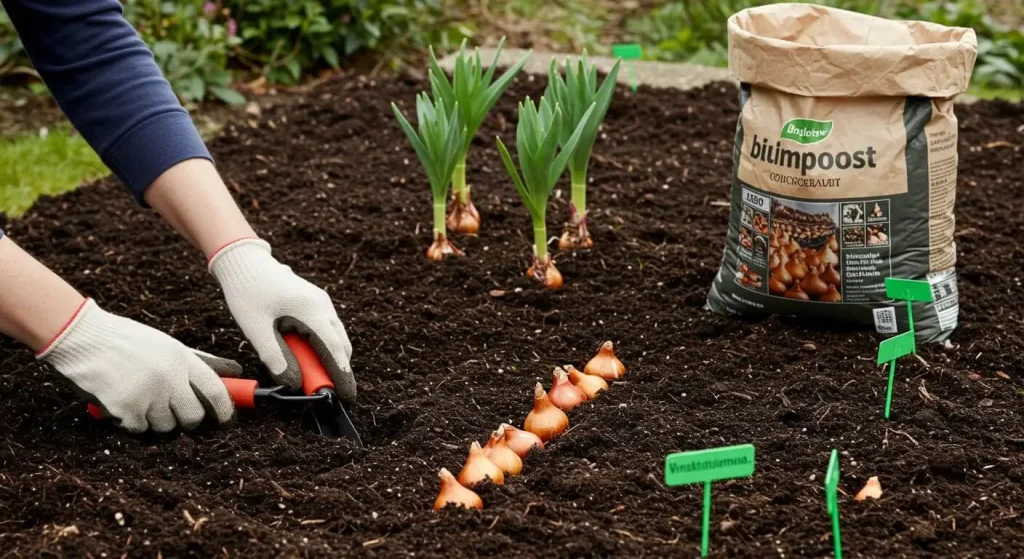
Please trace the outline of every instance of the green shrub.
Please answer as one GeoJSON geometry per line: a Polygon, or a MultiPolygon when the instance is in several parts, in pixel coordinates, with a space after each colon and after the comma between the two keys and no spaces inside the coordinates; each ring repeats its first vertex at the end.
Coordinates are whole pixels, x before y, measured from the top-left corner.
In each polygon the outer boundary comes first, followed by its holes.
{"type": "Polygon", "coordinates": [[[441,0],[226,0],[225,4],[238,19],[243,44],[239,52],[240,59],[267,76],[271,82],[296,83],[307,69],[327,66],[338,67],[342,58],[350,56],[360,51],[387,48],[399,44],[424,48],[430,40],[448,32],[440,23],[442,16],[441,0]]]}
{"type": "Polygon", "coordinates": [[[153,51],[156,61],[180,98],[188,103],[202,101],[209,94],[227,103],[236,104],[244,102],[244,97],[231,88],[232,76],[227,68],[231,50],[241,42],[237,35],[237,25],[227,12],[213,3],[197,0],[175,2],[156,0],[125,0],[125,16],[136,28],[140,35],[153,51]]]}
{"type": "MultiPolygon", "coordinates": [[[[900,0],[889,2],[878,0],[819,0],[814,3],[885,17],[930,21],[951,26],[971,27],[978,33],[978,62],[972,80],[977,85],[996,87],[1024,87],[1024,32],[998,24],[987,15],[988,8],[972,0],[941,2],[923,2],[919,0],[900,0]]],[[[718,66],[727,66],[727,19],[740,9],[775,3],[771,0],[672,0],[648,13],[627,21],[626,28],[633,39],[645,45],[647,58],[668,61],[679,61],[718,66]]]]}

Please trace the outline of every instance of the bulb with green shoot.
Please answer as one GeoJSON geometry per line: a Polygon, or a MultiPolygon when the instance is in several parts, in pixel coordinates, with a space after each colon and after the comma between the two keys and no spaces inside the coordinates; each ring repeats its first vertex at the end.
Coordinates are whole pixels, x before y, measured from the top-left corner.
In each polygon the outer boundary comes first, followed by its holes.
{"type": "Polygon", "coordinates": [[[426,172],[433,195],[433,230],[434,242],[428,249],[426,255],[428,259],[438,261],[450,255],[460,256],[465,254],[448,240],[446,232],[445,205],[452,175],[467,134],[457,103],[451,110],[441,101],[432,101],[427,94],[422,93],[416,97],[417,129],[413,128],[396,105],[392,102],[392,109],[400,125],[412,144],[426,172]]]}
{"type": "Polygon", "coordinates": [[[470,186],[466,184],[466,161],[471,142],[486,116],[525,63],[529,53],[495,80],[494,75],[504,41],[504,37],[497,47],[497,51],[489,68],[484,69],[478,48],[473,57],[467,54],[466,41],[462,42],[450,81],[430,49],[430,67],[429,78],[434,98],[443,101],[450,113],[457,105],[467,132],[452,178],[453,196],[447,220],[449,229],[461,234],[476,235],[480,227],[480,215],[471,200],[470,186]]]}
{"type": "Polygon", "coordinates": [[[571,189],[570,218],[558,245],[562,249],[579,249],[592,247],[593,243],[587,227],[587,170],[600,125],[604,119],[613,96],[620,64],[617,60],[599,89],[596,66],[590,64],[585,51],[575,64],[570,60],[566,60],[564,77],[560,74],[557,62],[553,60],[549,70],[549,82],[544,96],[562,108],[564,120],[559,143],[564,149],[572,134],[583,123],[583,132],[569,159],[571,189]],[[595,107],[589,118],[584,117],[591,106],[595,107]]]}
{"type": "Polygon", "coordinates": [[[504,165],[532,218],[534,234],[534,260],[527,274],[541,282],[550,289],[560,289],[563,279],[547,249],[546,211],[549,199],[554,187],[565,168],[584,131],[590,115],[595,108],[591,107],[584,113],[580,123],[559,149],[561,131],[564,124],[562,109],[542,96],[538,107],[529,97],[519,104],[516,137],[517,158],[521,175],[507,149],[499,137],[497,143],[504,165]]]}

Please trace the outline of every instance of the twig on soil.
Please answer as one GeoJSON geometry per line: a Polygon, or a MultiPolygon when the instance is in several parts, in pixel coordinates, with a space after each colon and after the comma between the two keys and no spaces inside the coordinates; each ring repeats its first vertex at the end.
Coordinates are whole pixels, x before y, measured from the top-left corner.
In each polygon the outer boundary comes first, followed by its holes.
{"type": "Polygon", "coordinates": [[[500,515],[496,516],[489,526],[488,530],[493,530],[496,525],[497,524],[501,517],[500,515]]]}
{"type": "Polygon", "coordinates": [[[377,538],[362,542],[362,547],[365,548],[372,547],[384,543],[384,538],[377,538]]]}
{"type": "Polygon", "coordinates": [[[678,533],[677,536],[672,540],[671,541],[662,539],[663,538],[654,538],[654,540],[664,545],[674,545],[678,543],[680,539],[680,535],[678,533]]]}
{"type": "MultiPolygon", "coordinates": [[[[894,433],[900,434],[904,436],[910,440],[914,445],[919,447],[920,445],[914,438],[907,433],[898,430],[892,429],[890,430],[894,433]]],[[[889,430],[888,428],[887,431],[889,430]]]]}
{"type": "Polygon", "coordinates": [[[342,276],[346,275],[353,269],[356,264],[358,260],[358,254],[353,252],[352,257],[350,264],[347,268],[343,273],[342,276]]]}
{"type": "Polygon", "coordinates": [[[535,505],[540,504],[535,502],[531,502],[529,503],[528,503],[526,508],[523,514],[523,516],[527,516],[531,508],[535,505]]]}
{"type": "Polygon", "coordinates": [[[793,407],[791,403],[785,394],[783,390],[779,395],[783,403],[787,408],[791,408],[793,407]]]}
{"type": "Polygon", "coordinates": [[[821,421],[827,416],[831,409],[832,405],[830,404],[829,404],[824,413],[817,419],[816,423],[820,424],[821,421]]]}
{"type": "Polygon", "coordinates": [[[730,392],[727,394],[744,400],[750,403],[753,399],[753,397],[747,394],[738,392],[730,392]]]}
{"type": "Polygon", "coordinates": [[[924,366],[924,367],[929,368],[931,367],[929,363],[922,357],[918,354],[914,352],[914,357],[921,362],[924,366]]]}
{"type": "Polygon", "coordinates": [[[629,532],[624,530],[618,529],[612,529],[611,531],[628,538],[634,541],[641,542],[643,541],[642,538],[635,536],[629,532]]]}
{"type": "Polygon", "coordinates": [[[274,488],[281,498],[285,499],[289,499],[293,498],[293,495],[273,480],[270,480],[270,483],[274,488]]]}
{"type": "Polygon", "coordinates": [[[322,524],[328,521],[325,519],[309,519],[300,521],[300,525],[317,525],[322,524]]]}

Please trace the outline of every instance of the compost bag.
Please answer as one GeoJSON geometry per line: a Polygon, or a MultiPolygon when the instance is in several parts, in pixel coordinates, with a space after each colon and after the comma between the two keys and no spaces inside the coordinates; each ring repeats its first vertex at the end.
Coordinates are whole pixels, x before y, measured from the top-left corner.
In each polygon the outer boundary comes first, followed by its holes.
{"type": "Polygon", "coordinates": [[[873,326],[882,334],[907,330],[905,304],[887,298],[883,279],[890,277],[929,281],[935,303],[914,303],[913,317],[919,341],[945,341],[957,324],[959,307],[955,272],[954,207],[957,172],[957,126],[952,99],[967,88],[976,56],[975,31],[921,22],[893,21],[841,10],[802,4],[778,4],[741,11],[728,19],[730,72],[740,81],[741,114],[737,125],[733,155],[730,222],[724,258],[708,297],[708,308],[723,314],[783,314],[873,326]]]}

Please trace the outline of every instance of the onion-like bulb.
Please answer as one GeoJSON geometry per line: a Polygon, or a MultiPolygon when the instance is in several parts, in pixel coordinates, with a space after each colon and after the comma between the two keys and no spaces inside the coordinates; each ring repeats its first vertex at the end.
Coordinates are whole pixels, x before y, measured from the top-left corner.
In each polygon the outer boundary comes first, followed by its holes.
{"type": "Polygon", "coordinates": [[[478,442],[474,441],[470,448],[468,457],[464,466],[457,479],[463,486],[470,487],[488,480],[497,485],[504,485],[504,474],[502,470],[488,459],[478,442]]]}
{"type": "Polygon", "coordinates": [[[820,300],[823,302],[827,302],[836,303],[842,302],[842,297],[834,284],[829,284],[828,290],[825,294],[821,296],[820,300]]]}
{"type": "Polygon", "coordinates": [[[523,467],[523,463],[521,457],[509,447],[506,441],[505,434],[503,427],[499,427],[498,431],[494,431],[484,448],[484,454],[493,464],[497,466],[505,473],[513,476],[519,475],[523,467]]]}
{"type": "Polygon", "coordinates": [[[537,383],[535,389],[535,396],[533,409],[526,418],[524,425],[526,430],[538,436],[542,441],[547,442],[566,431],[569,423],[567,415],[550,401],[541,384],[537,383]]]}
{"type": "Polygon", "coordinates": [[[505,441],[508,447],[519,456],[522,458],[535,448],[540,450],[544,450],[544,443],[538,436],[528,431],[518,429],[508,424],[503,423],[500,428],[504,431],[505,441]]]}
{"type": "Polygon", "coordinates": [[[587,396],[582,390],[571,383],[566,372],[560,368],[556,368],[553,374],[552,386],[548,393],[548,397],[551,402],[560,409],[564,411],[570,411],[587,400],[587,396]]]}
{"type": "Polygon", "coordinates": [[[816,272],[812,271],[800,284],[802,290],[808,294],[820,296],[825,294],[829,290],[829,286],[827,283],[820,279],[816,272]]]}
{"type": "Polygon", "coordinates": [[[788,243],[785,247],[785,251],[788,255],[792,256],[796,253],[800,252],[801,248],[799,244],[798,244],[796,240],[791,238],[788,243]]]}
{"type": "MultiPolygon", "coordinates": [[[[770,278],[768,284],[770,293],[776,295],[781,295],[785,293],[787,289],[787,286],[778,280],[774,275],[770,278]]],[[[784,269],[780,268],[780,270],[785,271],[784,269]]]]}
{"type": "Polygon", "coordinates": [[[836,254],[830,247],[826,246],[824,250],[821,252],[820,257],[823,262],[829,263],[833,265],[839,265],[839,259],[836,254]]]}
{"type": "Polygon", "coordinates": [[[616,356],[614,350],[614,344],[610,341],[606,341],[601,347],[597,355],[590,360],[585,366],[584,371],[587,374],[599,376],[607,380],[614,380],[622,377],[625,373],[626,369],[622,362],[616,356]]]}
{"type": "Polygon", "coordinates": [[[807,268],[800,262],[796,260],[794,256],[785,266],[788,273],[797,280],[802,280],[807,274],[807,268]]]}
{"type": "Polygon", "coordinates": [[[443,508],[448,505],[451,505],[467,509],[483,509],[483,501],[475,492],[461,485],[451,473],[446,468],[442,468],[439,473],[441,488],[433,507],[435,511],[443,508]]]}
{"type": "Polygon", "coordinates": [[[876,476],[872,476],[868,480],[864,487],[856,494],[855,499],[857,501],[863,501],[869,498],[876,499],[880,498],[883,493],[879,478],[876,476]]]}
{"type": "Polygon", "coordinates": [[[772,253],[769,259],[769,268],[772,269],[779,267],[782,263],[778,252],[772,252],[772,253]]]}
{"type": "Polygon", "coordinates": [[[836,270],[833,264],[828,263],[826,268],[820,275],[821,279],[827,283],[832,285],[836,285],[840,284],[841,280],[840,276],[836,270]]]}
{"type": "Polygon", "coordinates": [[[821,261],[820,257],[813,250],[807,253],[805,258],[805,262],[808,266],[813,267],[817,267],[821,261]]]}
{"type": "Polygon", "coordinates": [[[774,269],[771,276],[773,280],[775,280],[784,286],[788,286],[789,284],[793,283],[794,279],[792,275],[788,272],[786,266],[782,265],[774,269]]]}
{"type": "Polygon", "coordinates": [[[595,375],[589,375],[577,370],[573,365],[565,365],[564,368],[568,374],[570,381],[585,394],[588,398],[592,399],[597,397],[601,391],[606,391],[610,388],[608,384],[602,377],[595,375]]]}
{"type": "Polygon", "coordinates": [[[809,296],[802,290],[799,283],[794,283],[793,287],[792,287],[784,293],[784,296],[791,299],[807,301],[810,300],[809,296]]]}
{"type": "Polygon", "coordinates": [[[563,285],[563,276],[556,267],[551,255],[549,253],[543,262],[535,256],[533,263],[527,271],[527,276],[535,279],[540,282],[547,288],[553,290],[559,290],[563,285]]]}
{"type": "Polygon", "coordinates": [[[827,247],[834,252],[839,250],[838,242],[834,234],[829,237],[827,243],[827,247]]]}

